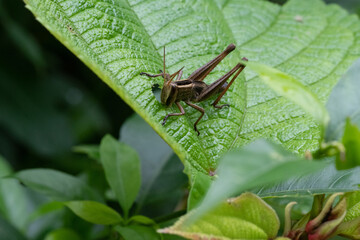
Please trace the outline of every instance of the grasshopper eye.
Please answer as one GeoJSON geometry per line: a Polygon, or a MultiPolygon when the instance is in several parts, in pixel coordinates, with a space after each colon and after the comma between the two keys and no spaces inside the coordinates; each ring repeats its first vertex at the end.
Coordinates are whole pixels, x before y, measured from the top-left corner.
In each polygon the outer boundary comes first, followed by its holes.
{"type": "Polygon", "coordinates": [[[152,86],[152,92],[154,95],[157,101],[161,103],[161,90],[159,86],[159,84],[155,84],[153,85],[152,86]]]}

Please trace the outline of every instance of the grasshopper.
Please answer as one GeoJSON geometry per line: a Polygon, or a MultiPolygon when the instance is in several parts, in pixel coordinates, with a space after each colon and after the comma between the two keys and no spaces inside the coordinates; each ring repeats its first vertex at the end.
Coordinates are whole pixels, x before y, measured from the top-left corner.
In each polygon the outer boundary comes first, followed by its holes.
{"type": "MultiPolygon", "coordinates": [[[[203,108],[192,103],[193,102],[200,102],[206,100],[214,95],[220,94],[211,105],[216,108],[221,109],[226,106],[230,106],[227,104],[221,105],[217,105],[220,100],[240,73],[246,66],[240,63],[239,63],[227,73],[217,80],[209,85],[204,82],[203,81],[208,74],[231,52],[237,47],[233,44],[229,44],[225,50],[216,57],[201,67],[196,70],[186,79],[181,79],[183,73],[182,68],[171,75],[165,72],[165,46],[164,49],[163,71],[159,70],[162,73],[153,75],[145,72],[140,73],[140,75],[145,75],[149,77],[158,77],[160,76],[164,78],[164,83],[161,92],[161,103],[168,107],[175,103],[179,109],[181,113],[171,113],[165,116],[162,123],[164,126],[169,116],[180,116],[185,114],[184,109],[180,103],[180,101],[184,101],[188,105],[199,111],[201,115],[194,124],[194,129],[199,137],[200,133],[196,126],[203,116],[205,112],[203,108]],[[235,74],[229,83],[226,82],[235,72],[235,74]],[[176,77],[176,80],[172,80],[176,77]]],[[[243,60],[248,61],[244,57],[243,60]]]]}

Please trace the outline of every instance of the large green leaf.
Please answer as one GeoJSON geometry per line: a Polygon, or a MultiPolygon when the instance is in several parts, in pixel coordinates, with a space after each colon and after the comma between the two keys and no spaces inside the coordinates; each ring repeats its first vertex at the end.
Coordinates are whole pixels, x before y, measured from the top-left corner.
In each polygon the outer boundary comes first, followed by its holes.
{"type": "Polygon", "coordinates": [[[319,171],[309,175],[296,177],[293,178],[281,183],[274,186],[265,186],[259,189],[253,190],[253,192],[262,197],[279,196],[279,197],[290,196],[307,195],[324,194],[328,194],[340,192],[350,192],[355,191],[359,189],[360,179],[360,169],[359,167],[347,170],[337,171],[333,165],[331,165],[319,171]]]}
{"type": "Polygon", "coordinates": [[[150,88],[155,83],[162,84],[162,79],[151,79],[139,75],[140,72],[157,73],[162,67],[162,49],[166,44],[168,72],[173,72],[184,66],[185,77],[218,54],[230,43],[234,43],[239,47],[225,59],[205,81],[210,83],[228,71],[245,56],[251,61],[261,62],[279,69],[293,76],[312,90],[322,102],[325,102],[333,86],[354,60],[360,56],[360,22],[356,16],[349,16],[346,11],[335,5],[326,6],[321,0],[290,0],[283,7],[266,1],[236,0],[223,1],[193,0],[176,1],[171,0],[26,0],[27,6],[41,23],[112,88],[150,124],[174,150],[187,166],[206,172],[210,172],[216,169],[219,157],[230,149],[240,146],[261,137],[269,138],[284,145],[292,151],[299,152],[317,149],[320,133],[319,126],[299,107],[275,93],[260,81],[254,72],[248,70],[237,79],[221,102],[230,104],[230,108],[218,110],[210,106],[211,99],[198,104],[206,109],[206,113],[198,125],[201,135],[198,137],[193,129],[193,124],[200,114],[187,106],[185,116],[170,118],[164,127],[160,124],[167,113],[178,111],[175,107],[167,109],[157,102],[150,88]]]}

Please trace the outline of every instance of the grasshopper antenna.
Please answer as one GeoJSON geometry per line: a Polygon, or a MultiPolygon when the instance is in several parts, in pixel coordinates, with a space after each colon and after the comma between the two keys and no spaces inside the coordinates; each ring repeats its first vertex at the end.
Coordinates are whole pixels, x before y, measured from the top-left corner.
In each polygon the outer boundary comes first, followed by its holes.
{"type": "Polygon", "coordinates": [[[163,54],[163,67],[164,81],[164,85],[166,82],[166,76],[165,61],[165,47],[164,45],[163,54]]]}

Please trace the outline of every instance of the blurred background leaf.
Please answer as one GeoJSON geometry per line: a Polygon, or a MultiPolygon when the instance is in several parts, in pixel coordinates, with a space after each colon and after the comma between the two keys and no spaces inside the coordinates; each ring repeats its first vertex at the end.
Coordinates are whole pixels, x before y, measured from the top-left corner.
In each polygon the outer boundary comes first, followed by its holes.
{"type": "Polygon", "coordinates": [[[119,128],[126,118],[132,114],[132,110],[88,69],[82,63],[51,36],[36,20],[29,11],[25,9],[23,1],[6,1],[0,0],[0,28],[2,52],[0,59],[0,152],[13,164],[16,170],[30,167],[43,166],[51,166],[74,173],[87,168],[87,160],[83,157],[71,152],[71,147],[80,143],[98,143],[101,137],[107,133],[117,134],[119,128]]]}

